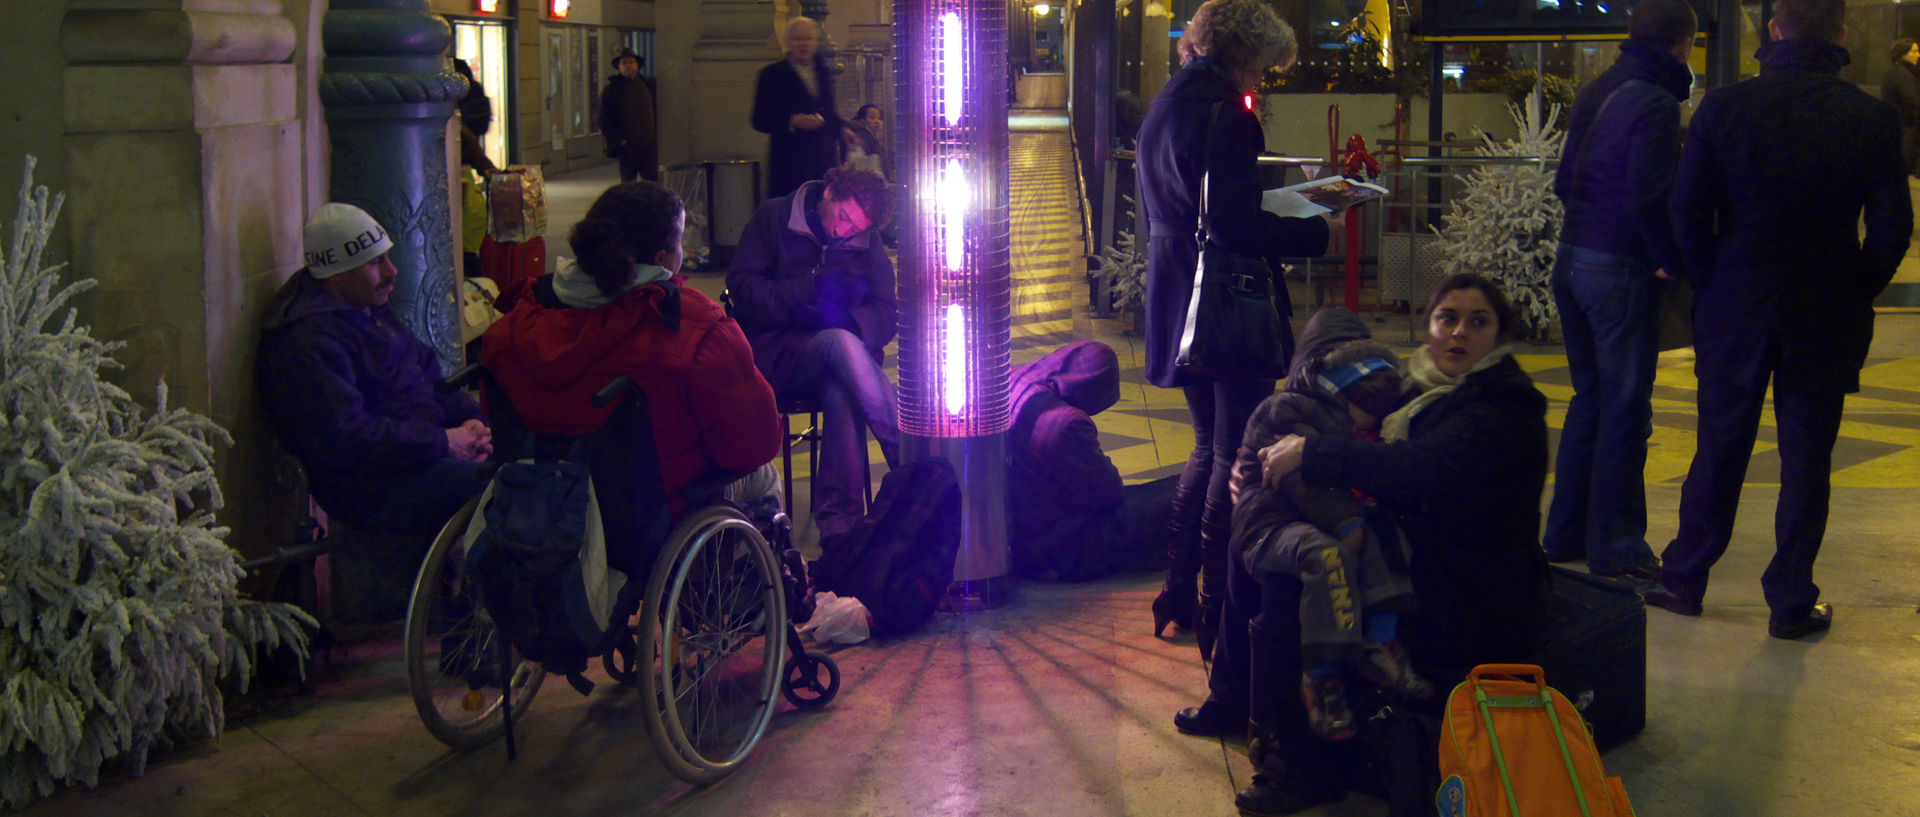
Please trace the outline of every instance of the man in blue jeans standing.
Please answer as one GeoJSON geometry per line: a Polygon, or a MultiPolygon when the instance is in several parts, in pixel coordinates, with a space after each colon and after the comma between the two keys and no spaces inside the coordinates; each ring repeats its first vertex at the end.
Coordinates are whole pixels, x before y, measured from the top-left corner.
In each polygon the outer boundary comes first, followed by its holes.
{"type": "Polygon", "coordinates": [[[1552,286],[1561,319],[1575,393],[1568,410],[1556,460],[1555,487],[1542,546],[1553,561],[1587,560],[1592,573],[1650,582],[1658,577],[1659,563],[1647,543],[1643,475],[1651,426],[1651,394],[1658,353],[1660,305],[1666,282],[1680,275],[1679,254],[1667,210],[1680,148],[1679,103],[1689,96],[1693,75],[1684,61],[1692,49],[1697,18],[1684,0],[1643,0],[1630,11],[1629,34],[1613,67],[1582,89],[1573,107],[1569,134],[1554,188],[1567,208],[1552,286]]]}
{"type": "Polygon", "coordinates": [[[898,435],[894,388],[880,366],[885,346],[897,333],[897,311],[894,270],[878,234],[891,218],[892,194],[883,178],[872,171],[842,168],[827,171],[826,179],[806,182],[790,194],[763,202],[742,233],[727,279],[732,315],[747,335],[758,367],[771,384],[782,407],[804,399],[822,412],[822,448],[812,495],[813,517],[822,541],[848,532],[864,513],[865,446],[859,433],[862,425],[873,433],[889,463],[897,463],[898,435]]]}

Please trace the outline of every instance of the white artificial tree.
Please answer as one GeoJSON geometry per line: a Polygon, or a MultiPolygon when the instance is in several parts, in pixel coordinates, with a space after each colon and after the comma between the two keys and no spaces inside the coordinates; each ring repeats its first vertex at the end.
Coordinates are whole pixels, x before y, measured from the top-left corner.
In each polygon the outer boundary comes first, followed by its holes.
{"type": "Polygon", "coordinates": [[[1509,111],[1520,130],[1517,139],[1497,141],[1476,128],[1483,143],[1475,152],[1486,157],[1541,158],[1549,161],[1479,166],[1465,178],[1465,194],[1452,202],[1437,240],[1441,274],[1477,273],[1499,281],[1529,330],[1542,334],[1557,316],[1551,289],[1551,273],[1555,262],[1565,210],[1553,191],[1554,163],[1560,155],[1565,133],[1554,128],[1561,108],[1555,103],[1542,113],[1542,96],[1537,86],[1524,107],[1509,104],[1509,111]]]}
{"type": "Polygon", "coordinates": [[[0,252],[0,495],[0,806],[17,807],[68,783],[92,785],[109,762],[142,773],[149,748],[175,740],[217,736],[224,726],[221,681],[230,677],[245,689],[255,650],[287,645],[304,658],[312,619],[296,608],[244,600],[235,589],[242,572],[211,512],[223,502],[213,468],[214,445],[231,443],[226,431],[204,416],[168,404],[165,383],[159,384],[152,412],[102,376],[119,345],[95,339],[69,304],[95,281],[61,282],[62,264],[47,266],[43,255],[64,199],[32,185],[34,158],[28,156],[10,245],[0,252]]]}

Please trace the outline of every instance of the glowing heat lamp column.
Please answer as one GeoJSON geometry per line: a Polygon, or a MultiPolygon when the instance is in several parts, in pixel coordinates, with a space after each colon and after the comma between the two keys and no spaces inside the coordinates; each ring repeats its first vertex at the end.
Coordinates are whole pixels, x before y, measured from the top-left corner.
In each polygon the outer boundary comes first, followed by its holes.
{"type": "Polygon", "coordinates": [[[1010,332],[1006,0],[894,0],[897,95],[893,125],[899,181],[906,186],[899,250],[900,360],[899,410],[905,459],[946,458],[954,467],[962,485],[963,531],[949,605],[963,609],[996,604],[1007,597],[1006,440],[1009,417],[1010,332]]]}

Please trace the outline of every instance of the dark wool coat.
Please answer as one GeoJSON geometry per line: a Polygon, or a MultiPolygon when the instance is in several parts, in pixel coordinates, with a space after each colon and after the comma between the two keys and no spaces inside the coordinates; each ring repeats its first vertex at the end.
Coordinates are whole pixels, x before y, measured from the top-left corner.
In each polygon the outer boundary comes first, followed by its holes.
{"type": "Polygon", "coordinates": [[[1909,175],[1920,176],[1920,66],[1911,65],[1903,61],[1897,61],[1884,76],[1881,88],[1881,98],[1895,108],[1899,112],[1902,131],[1902,144],[1903,166],[1909,175]]]}
{"type": "Polygon", "coordinates": [[[289,451],[301,461],[316,500],[332,514],[352,520],[360,510],[378,508],[396,484],[449,454],[445,430],[481,416],[480,407],[462,392],[440,392],[441,369],[432,349],[412,336],[389,307],[357,308],[329,297],[305,269],[287,280],[268,306],[257,361],[257,383],[268,414],[289,451]]]}
{"type": "Polygon", "coordinates": [[[681,286],[683,278],[639,287],[607,304],[593,309],[564,306],[551,293],[551,275],[510,287],[495,304],[506,313],[484,335],[482,362],[511,401],[519,420],[533,432],[578,435],[600,430],[615,408],[593,408],[591,396],[621,375],[629,376],[647,397],[661,480],[674,518],[684,510],[683,490],[713,470],[749,472],[776,456],[783,442],[771,387],[753,365],[752,353],[738,326],[707,295],[681,286]]]}
{"type": "MultiPolygon", "coordinates": [[[[1266,146],[1258,115],[1247,109],[1233,81],[1209,60],[1201,59],[1176,72],[1156,98],[1140,129],[1137,168],[1139,199],[1148,220],[1151,237],[1145,299],[1147,379],[1156,386],[1174,388],[1197,381],[1174,368],[1197,265],[1198,246],[1195,240],[1202,175],[1211,171],[1208,206],[1209,236],[1214,243],[1233,252],[1270,258],[1316,256],[1325,253],[1330,229],[1322,218],[1284,219],[1260,209],[1262,191],[1257,174],[1257,159],[1266,146]],[[1220,102],[1220,120],[1211,147],[1207,144],[1210,109],[1220,102]]],[[[1283,315],[1291,313],[1284,283],[1276,276],[1278,303],[1283,315]]]]}
{"type": "Polygon", "coordinates": [[[1101,448],[1098,429],[1091,417],[1116,403],[1121,392],[1117,354],[1105,344],[1089,340],[1073,342],[1014,372],[1010,388],[1010,412],[1014,419],[1006,437],[1009,454],[1009,508],[1013,567],[1022,576],[1035,576],[1049,571],[1062,580],[1089,579],[1112,570],[1120,560],[1116,543],[1106,540],[1108,519],[1118,514],[1125,499],[1121,474],[1101,448]]]}
{"type": "Polygon", "coordinates": [[[1776,389],[1810,392],[1856,392],[1873,329],[1872,299],[1886,286],[1905,255],[1913,228],[1912,204],[1900,153],[1899,113],[1836,75],[1849,59],[1845,49],[1824,41],[1796,39],[1771,42],[1759,50],[1761,75],[1707,94],[1693,118],[1671,201],[1675,232],[1695,287],[1696,372],[1704,387],[1714,382],[1765,383],[1764,370],[1773,368],[1776,389]],[[1777,342],[1777,362],[1766,351],[1777,342]],[[1864,240],[1857,229],[1864,212],[1864,240]]]}
{"type": "Polygon", "coordinates": [[[1553,187],[1567,209],[1561,241],[1567,245],[1648,260],[1677,277],[1684,274],[1667,207],[1680,154],[1680,102],[1690,94],[1691,74],[1685,65],[1657,45],[1631,40],[1623,44],[1614,66],[1581,89],[1571,111],[1569,133],[1553,187]]]}
{"type": "Polygon", "coordinates": [[[645,151],[657,147],[657,103],[652,85],[642,75],[630,80],[623,75],[615,74],[609,78],[601,93],[600,106],[600,125],[609,156],[617,156],[632,150],[645,151]]]}
{"type": "Polygon", "coordinates": [[[1411,552],[1410,572],[1419,612],[1405,621],[1407,642],[1427,659],[1462,668],[1482,663],[1523,661],[1533,654],[1546,630],[1549,599],[1547,566],[1538,544],[1540,500],[1548,465],[1546,400],[1512,357],[1469,376],[1454,391],[1436,400],[1414,418],[1407,441],[1391,443],[1361,441],[1331,434],[1307,437],[1302,476],[1312,485],[1355,488],[1375,498],[1397,518],[1411,552]]]}
{"type": "Polygon", "coordinates": [[[822,178],[827,170],[837,165],[843,123],[836,111],[832,72],[829,65],[816,56],[814,63],[819,94],[810,93],[794,67],[784,59],[766,66],[758,74],[750,123],[755,130],[769,135],[768,197],[786,196],[804,182],[822,178]],[[825,117],[825,125],[813,131],[795,130],[789,124],[794,114],[817,114],[825,117]]]}
{"type": "Polygon", "coordinates": [[[793,365],[789,357],[811,334],[827,328],[844,328],[860,338],[878,362],[898,329],[894,269],[875,231],[869,230],[829,248],[809,226],[808,215],[825,183],[808,183],[792,195],[763,202],[743,232],[726,279],[732,313],[751,342],[759,370],[773,374],[793,365]]]}

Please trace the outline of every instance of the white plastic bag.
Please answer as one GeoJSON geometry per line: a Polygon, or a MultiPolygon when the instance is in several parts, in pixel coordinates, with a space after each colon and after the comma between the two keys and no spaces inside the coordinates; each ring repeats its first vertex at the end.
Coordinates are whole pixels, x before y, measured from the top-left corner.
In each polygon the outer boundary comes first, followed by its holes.
{"type": "Polygon", "coordinates": [[[867,610],[859,600],[851,597],[840,597],[830,592],[820,592],[815,595],[816,608],[812,618],[798,630],[803,635],[808,635],[818,643],[851,644],[860,643],[870,638],[870,618],[867,610]]]}

